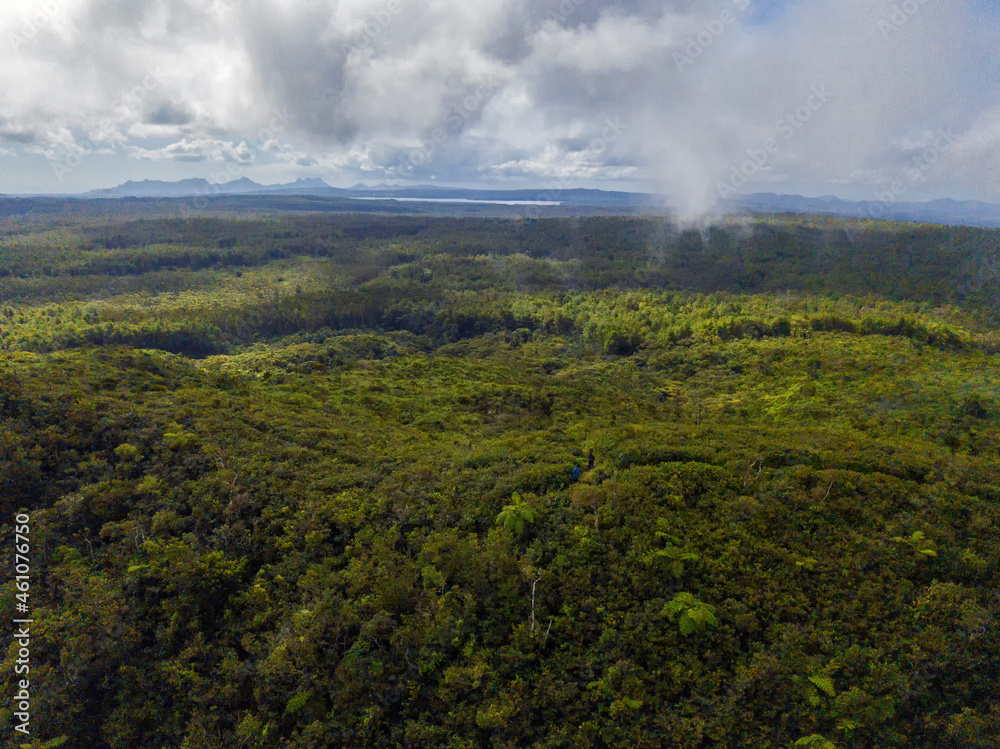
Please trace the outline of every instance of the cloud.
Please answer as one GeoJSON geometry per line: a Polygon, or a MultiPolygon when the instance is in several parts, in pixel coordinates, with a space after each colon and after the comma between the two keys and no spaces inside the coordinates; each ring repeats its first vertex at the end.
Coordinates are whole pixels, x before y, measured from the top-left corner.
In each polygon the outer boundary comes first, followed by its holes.
{"type": "Polygon", "coordinates": [[[158,149],[145,149],[133,146],[129,147],[129,155],[133,158],[154,161],[166,161],[199,162],[203,161],[226,162],[241,164],[251,164],[255,159],[253,151],[245,141],[237,145],[230,141],[203,139],[183,140],[158,149]]]}
{"type": "Polygon", "coordinates": [[[34,135],[30,144],[24,148],[26,152],[41,155],[50,161],[58,161],[62,162],[79,158],[92,153],[94,149],[78,143],[74,135],[67,127],[56,127],[34,135]]]}
{"type": "Polygon", "coordinates": [[[350,0],[28,0],[0,18],[4,63],[0,68],[0,139],[20,154],[112,149],[123,162],[240,163],[251,169],[306,169],[346,183],[366,179],[537,184],[544,181],[667,191],[691,214],[710,209],[736,172],[752,171],[739,189],[867,197],[906,170],[922,137],[950,127],[958,139],[914,187],[913,198],[943,194],[1000,200],[996,174],[1000,112],[1000,12],[987,4],[877,0],[350,0]],[[816,87],[825,87],[830,97],[802,123],[796,117],[816,87]],[[612,140],[604,135],[610,121],[624,126],[612,140]],[[787,138],[781,122],[793,122],[787,138]]]}
{"type": "Polygon", "coordinates": [[[184,106],[171,102],[161,102],[153,109],[147,113],[145,121],[149,124],[156,125],[185,125],[191,122],[192,116],[190,112],[184,106]]]}
{"type": "Polygon", "coordinates": [[[8,129],[5,127],[0,127],[0,140],[17,143],[28,144],[32,143],[35,139],[35,135],[29,132],[15,129],[8,129]]]}
{"type": "Polygon", "coordinates": [[[534,62],[564,67],[578,74],[602,74],[631,71],[643,68],[649,60],[660,57],[664,51],[673,48],[682,38],[683,22],[676,14],[667,14],[653,23],[637,17],[610,15],[602,17],[592,27],[564,28],[554,21],[546,22],[535,34],[532,40],[534,62]]]}
{"type": "MultiPolygon", "coordinates": [[[[815,0],[807,4],[788,5],[765,25],[748,22],[749,16],[739,14],[733,22],[685,36],[687,43],[680,52],[694,59],[690,64],[680,62],[648,87],[648,96],[636,106],[637,158],[645,157],[659,183],[693,213],[709,209],[736,170],[752,172],[742,189],[747,192],[762,191],[820,193],[838,192],[848,197],[864,197],[876,186],[864,177],[899,168],[908,158],[903,145],[906,134],[955,126],[984,105],[979,93],[968,92],[961,75],[963,51],[974,34],[972,16],[951,4],[928,2],[885,37],[879,24],[893,17],[893,3],[868,0],[815,0]],[[817,86],[829,92],[828,100],[820,109],[805,113],[810,94],[817,86]],[[743,170],[743,166],[773,140],[776,147],[759,166],[743,170]],[[782,124],[799,111],[809,118],[785,133],[782,124]]],[[[929,171],[926,185],[932,185],[941,175],[929,171]]]]}

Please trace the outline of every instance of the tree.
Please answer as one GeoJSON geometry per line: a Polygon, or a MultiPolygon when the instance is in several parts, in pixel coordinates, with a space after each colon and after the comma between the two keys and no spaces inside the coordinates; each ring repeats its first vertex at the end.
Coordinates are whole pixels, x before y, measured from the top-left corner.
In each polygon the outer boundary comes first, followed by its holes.
{"type": "Polygon", "coordinates": [[[832,698],[836,696],[834,685],[832,679],[828,676],[824,674],[811,675],[806,680],[799,676],[793,676],[793,681],[799,688],[801,694],[812,707],[819,707],[822,702],[820,693],[826,694],[827,696],[832,698]]]}
{"type": "MultiPolygon", "coordinates": [[[[696,553],[686,551],[679,547],[669,544],[665,547],[647,554],[644,560],[645,564],[655,567],[666,567],[674,578],[679,579],[683,574],[685,561],[696,561],[701,557],[696,553]]],[[[662,532],[657,532],[656,536],[662,539],[668,536],[662,532]]]]}
{"type": "Polygon", "coordinates": [[[579,484],[574,487],[572,494],[572,500],[575,505],[583,509],[592,511],[594,515],[594,529],[598,531],[599,517],[599,510],[604,503],[606,498],[604,493],[600,488],[587,484],[579,484]]]}
{"type": "Polygon", "coordinates": [[[518,492],[513,492],[512,497],[513,503],[504,506],[502,510],[497,517],[497,522],[502,525],[516,535],[522,535],[526,524],[532,523],[536,520],[538,513],[536,509],[522,499],[518,492]]]}
{"type": "Polygon", "coordinates": [[[934,550],[932,542],[927,539],[922,531],[916,531],[909,537],[893,537],[892,540],[896,543],[904,544],[910,546],[919,557],[937,557],[937,551],[934,550]]]}
{"type": "Polygon", "coordinates": [[[670,621],[677,621],[681,634],[686,636],[716,626],[718,622],[715,616],[715,607],[697,600],[692,594],[686,592],[676,593],[672,601],[664,605],[661,614],[667,616],[670,621]]]}
{"type": "Polygon", "coordinates": [[[814,734],[809,736],[801,738],[795,742],[794,746],[799,747],[803,747],[806,749],[837,749],[837,745],[833,742],[818,734],[814,734]]]}

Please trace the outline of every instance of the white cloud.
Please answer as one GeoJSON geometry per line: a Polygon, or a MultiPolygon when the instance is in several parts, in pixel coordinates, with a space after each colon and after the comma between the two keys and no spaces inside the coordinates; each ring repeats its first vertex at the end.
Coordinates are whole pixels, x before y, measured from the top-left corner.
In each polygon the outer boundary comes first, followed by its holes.
{"type": "Polygon", "coordinates": [[[76,159],[90,154],[93,150],[88,147],[77,143],[73,134],[69,129],[62,127],[55,127],[36,134],[34,143],[25,147],[25,152],[42,155],[50,161],[64,161],[76,159]]]}
{"type": "Polygon", "coordinates": [[[967,131],[959,138],[955,148],[956,152],[972,157],[983,156],[995,156],[1000,148],[1000,107],[996,107],[981,114],[967,131]]]}
{"type": "Polygon", "coordinates": [[[253,163],[255,159],[254,152],[245,141],[235,144],[229,141],[206,139],[184,139],[159,149],[145,149],[134,146],[128,147],[129,155],[133,158],[154,161],[182,161],[193,162],[208,161],[247,164],[253,163]]]}
{"type": "Polygon", "coordinates": [[[666,50],[682,42],[684,27],[691,27],[690,23],[685,24],[683,18],[669,13],[653,24],[642,18],[613,15],[602,17],[593,27],[565,28],[554,22],[546,22],[532,38],[535,61],[562,65],[584,74],[618,71],[625,72],[641,67],[653,57],[660,56],[666,50]]]}
{"type": "MultiPolygon", "coordinates": [[[[925,173],[919,190],[1000,200],[997,174],[1000,131],[1000,25],[995,8],[928,0],[901,22],[891,0],[775,0],[767,4],[740,0],[191,0],[25,0],[0,17],[0,147],[55,159],[113,150],[124,163],[229,161],[257,169],[301,167],[349,183],[359,177],[466,182],[479,180],[613,182],[674,193],[694,212],[710,206],[731,169],[776,136],[780,144],[743,188],[864,197],[905,168],[924,135],[949,126],[960,136],[948,155],[925,173]],[[827,86],[831,99],[787,140],[778,134],[778,122],[803,105],[814,86],[827,86]],[[618,137],[595,150],[609,119],[629,125],[618,137]]],[[[2,191],[15,191],[19,157],[2,153],[2,191]]]]}

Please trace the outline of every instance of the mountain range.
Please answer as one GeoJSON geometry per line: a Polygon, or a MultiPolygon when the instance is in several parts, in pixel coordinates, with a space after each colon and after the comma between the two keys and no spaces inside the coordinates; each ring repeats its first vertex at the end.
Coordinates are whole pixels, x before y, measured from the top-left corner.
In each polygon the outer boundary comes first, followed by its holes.
{"type": "MultiPolygon", "coordinates": [[[[359,184],[351,188],[334,188],[319,178],[301,179],[286,184],[264,185],[244,177],[224,184],[214,184],[202,179],[189,179],[173,182],[148,180],[127,182],[114,188],[91,191],[75,197],[92,199],[141,198],[178,198],[252,195],[263,196],[309,196],[325,198],[424,202],[539,203],[579,208],[589,207],[633,213],[648,211],[662,212],[672,204],[669,197],[655,194],[587,189],[525,189],[509,190],[456,188],[427,185],[404,187],[382,184],[374,186],[359,184]]],[[[936,200],[925,202],[862,202],[845,200],[834,196],[808,197],[770,193],[755,193],[732,198],[722,205],[725,210],[739,212],[814,214],[858,218],[871,218],[943,224],[1000,227],[1000,205],[978,201],[936,200]]]]}
{"type": "Polygon", "coordinates": [[[89,191],[80,196],[86,198],[122,198],[207,197],[242,195],[303,195],[332,198],[425,201],[498,202],[536,202],[580,206],[633,208],[642,207],[663,206],[663,198],[642,193],[608,191],[578,188],[553,190],[537,189],[504,190],[452,188],[429,185],[401,187],[382,184],[371,187],[360,184],[348,189],[332,187],[320,179],[300,179],[288,184],[262,185],[246,177],[226,183],[214,184],[202,179],[189,179],[173,182],[144,180],[140,182],[130,181],[114,188],[89,191]]]}

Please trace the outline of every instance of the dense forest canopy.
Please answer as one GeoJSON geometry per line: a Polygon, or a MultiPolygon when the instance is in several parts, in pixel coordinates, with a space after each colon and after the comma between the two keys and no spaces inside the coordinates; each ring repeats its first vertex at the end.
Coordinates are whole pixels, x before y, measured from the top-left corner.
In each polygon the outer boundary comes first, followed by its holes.
{"type": "MultiPolygon", "coordinates": [[[[33,723],[37,740],[104,748],[327,747],[812,747],[928,749],[996,746],[1000,487],[1000,231],[824,218],[753,217],[684,229],[661,217],[470,218],[313,213],[173,217],[123,200],[121,212],[19,213],[0,226],[0,492],[5,570],[13,567],[13,516],[29,512],[35,569],[31,590],[33,723]]],[[[10,646],[0,672],[0,732],[12,737],[15,647],[10,646]]],[[[3,578],[3,611],[13,611],[17,588],[3,578]]]]}

